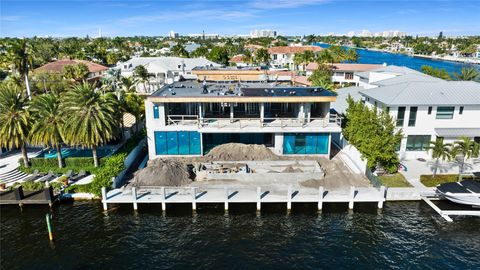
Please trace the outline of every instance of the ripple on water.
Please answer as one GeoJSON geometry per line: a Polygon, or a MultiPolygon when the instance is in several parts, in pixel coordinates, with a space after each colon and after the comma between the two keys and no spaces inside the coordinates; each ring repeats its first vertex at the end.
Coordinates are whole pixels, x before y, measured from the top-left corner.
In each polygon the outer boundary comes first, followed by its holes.
{"type": "Polygon", "coordinates": [[[27,207],[21,212],[15,207],[1,207],[1,265],[3,269],[100,268],[144,268],[154,266],[163,269],[219,268],[240,269],[260,268],[265,269],[291,268],[304,269],[333,268],[396,268],[441,268],[470,269],[480,267],[480,236],[480,220],[476,218],[460,218],[452,223],[445,222],[426,205],[419,203],[388,203],[380,213],[373,207],[357,207],[354,213],[349,213],[342,207],[327,208],[321,215],[300,206],[289,215],[281,208],[257,215],[249,211],[233,211],[227,216],[217,209],[202,211],[192,216],[187,210],[178,214],[163,216],[159,207],[143,207],[136,213],[127,205],[104,214],[98,202],[80,202],[53,208],[53,224],[56,241],[53,246],[48,243],[44,217],[49,210],[45,207],[27,207]]]}

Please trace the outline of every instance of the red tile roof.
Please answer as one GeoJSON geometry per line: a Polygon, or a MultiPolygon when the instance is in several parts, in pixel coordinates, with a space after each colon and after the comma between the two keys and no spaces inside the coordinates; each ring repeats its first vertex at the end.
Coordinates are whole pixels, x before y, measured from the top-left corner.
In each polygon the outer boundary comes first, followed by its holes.
{"type": "Polygon", "coordinates": [[[298,85],[311,86],[312,84],[308,79],[306,76],[295,76],[293,77],[292,78],[292,82],[294,85],[298,85]]]}
{"type": "Polygon", "coordinates": [[[94,73],[106,70],[109,68],[102,65],[87,61],[83,60],[59,60],[57,61],[51,62],[44,65],[34,70],[36,72],[52,72],[59,73],[63,72],[63,70],[64,66],[69,65],[73,65],[82,63],[86,65],[88,68],[89,72],[94,73]]]}
{"type": "Polygon", "coordinates": [[[232,57],[229,61],[229,62],[238,63],[243,63],[245,62],[245,58],[244,60],[245,56],[241,54],[240,55],[236,55],[232,57]]]}
{"type": "MultiPolygon", "coordinates": [[[[347,63],[336,63],[332,64],[328,64],[331,65],[333,70],[344,71],[348,71],[359,72],[368,71],[380,68],[384,65],[378,64],[367,64],[347,63]]],[[[306,70],[315,70],[318,68],[318,64],[314,62],[311,63],[310,63],[306,66],[306,70]]]]}
{"type": "Polygon", "coordinates": [[[271,54],[280,54],[295,53],[299,53],[310,50],[311,51],[317,52],[322,50],[322,48],[317,46],[279,46],[275,47],[272,47],[268,49],[268,52],[271,54]]]}

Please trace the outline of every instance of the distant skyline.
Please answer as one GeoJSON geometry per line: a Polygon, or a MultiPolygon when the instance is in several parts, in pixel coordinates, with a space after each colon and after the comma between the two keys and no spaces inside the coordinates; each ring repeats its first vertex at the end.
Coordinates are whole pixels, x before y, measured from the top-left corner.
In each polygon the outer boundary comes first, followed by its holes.
{"type": "Polygon", "coordinates": [[[331,32],[346,34],[351,31],[360,32],[365,29],[374,32],[390,30],[398,30],[411,35],[437,35],[441,30],[445,36],[470,35],[480,35],[480,5],[478,1],[449,1],[445,0],[417,1],[384,1],[312,0],[248,0],[244,1],[228,0],[219,1],[213,0],[181,1],[144,1],[82,0],[62,1],[54,0],[48,1],[2,0],[0,4],[0,36],[16,37],[47,36],[57,37],[80,36],[97,36],[100,28],[103,36],[166,36],[172,30],[182,35],[205,32],[223,35],[248,34],[254,29],[274,29],[281,35],[326,35],[331,32]]]}

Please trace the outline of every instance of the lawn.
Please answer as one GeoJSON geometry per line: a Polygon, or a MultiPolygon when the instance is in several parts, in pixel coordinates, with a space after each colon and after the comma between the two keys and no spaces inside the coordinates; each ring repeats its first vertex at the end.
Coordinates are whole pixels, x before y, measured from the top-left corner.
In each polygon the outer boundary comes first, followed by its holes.
{"type": "MultiPolygon", "coordinates": [[[[434,187],[440,184],[451,182],[454,182],[458,181],[458,174],[443,174],[439,175],[436,175],[434,179],[431,175],[421,175],[420,178],[421,183],[428,187],[434,187]]],[[[473,179],[473,177],[471,176],[463,176],[463,180],[473,179]]]]}
{"type": "Polygon", "coordinates": [[[405,178],[402,174],[397,172],[397,173],[389,175],[385,175],[379,176],[378,177],[382,184],[383,185],[389,187],[412,187],[412,186],[405,178]]]}

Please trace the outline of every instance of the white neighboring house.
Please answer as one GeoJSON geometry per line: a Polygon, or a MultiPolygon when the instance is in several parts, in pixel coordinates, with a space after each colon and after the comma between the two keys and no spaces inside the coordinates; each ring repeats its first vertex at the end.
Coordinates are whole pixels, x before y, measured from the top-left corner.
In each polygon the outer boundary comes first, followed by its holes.
{"type": "Polygon", "coordinates": [[[443,80],[430,76],[418,71],[402,66],[388,65],[390,66],[384,66],[380,68],[369,71],[363,72],[356,72],[354,75],[354,81],[358,82],[358,86],[368,89],[369,88],[374,88],[387,85],[405,82],[430,81],[443,81],[443,80]]]}
{"type": "MultiPolygon", "coordinates": [[[[333,72],[332,78],[332,82],[335,83],[341,84],[341,85],[349,83],[356,85],[360,84],[359,83],[360,77],[354,76],[355,72],[364,72],[378,69],[384,66],[383,65],[375,64],[369,64],[347,63],[335,63],[331,64],[333,72]]],[[[318,63],[313,62],[306,65],[306,74],[308,78],[311,74],[318,68],[318,63]]]]}
{"type": "Polygon", "coordinates": [[[460,137],[465,136],[469,137],[480,143],[480,83],[469,81],[446,81],[442,80],[426,81],[410,81],[404,77],[403,82],[358,91],[369,106],[386,107],[397,122],[397,127],[402,128],[404,137],[399,148],[399,157],[403,159],[430,158],[426,150],[430,142],[439,137],[444,138],[445,143],[452,143],[460,137]]]}
{"type": "MultiPolygon", "coordinates": [[[[197,79],[195,75],[191,72],[194,67],[220,67],[221,65],[203,58],[191,58],[169,57],[139,57],[137,58],[133,58],[125,62],[121,62],[117,64],[117,68],[121,70],[121,75],[125,77],[133,76],[135,67],[141,65],[145,67],[151,77],[149,84],[157,86],[161,86],[164,84],[169,84],[182,79],[197,79]]],[[[150,87],[147,89],[136,89],[140,91],[149,92],[150,87]]],[[[137,86],[142,88],[142,83],[137,86]]],[[[157,89],[151,89],[152,91],[157,89]]]]}
{"type": "MultiPolygon", "coordinates": [[[[267,50],[270,56],[270,62],[271,66],[276,67],[287,67],[291,70],[295,69],[294,57],[296,53],[302,53],[306,51],[311,51],[316,54],[322,50],[322,48],[318,46],[279,46],[275,47],[272,47],[267,50]]],[[[304,69],[300,64],[299,69],[304,69]]]]}
{"type": "Polygon", "coordinates": [[[246,55],[240,54],[232,57],[229,61],[230,64],[235,64],[235,66],[240,67],[245,67],[249,66],[249,63],[246,61],[245,56],[246,55]]]}

